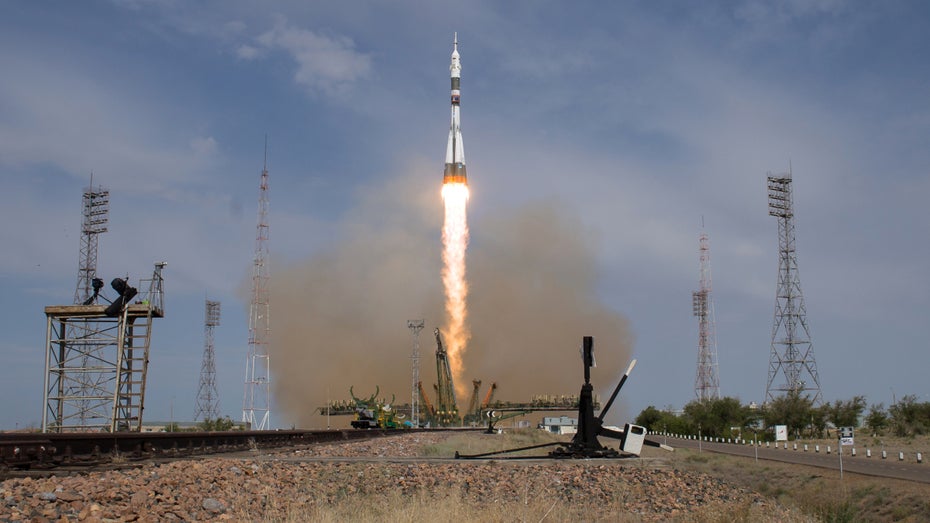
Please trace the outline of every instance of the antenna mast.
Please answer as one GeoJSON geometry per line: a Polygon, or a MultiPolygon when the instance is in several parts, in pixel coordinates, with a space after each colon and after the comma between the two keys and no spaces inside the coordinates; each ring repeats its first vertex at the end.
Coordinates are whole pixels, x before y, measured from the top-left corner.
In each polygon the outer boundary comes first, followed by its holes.
{"type": "Polygon", "coordinates": [[[214,327],[220,325],[220,301],[205,300],[205,332],[204,350],[201,371],[197,407],[193,420],[211,421],[219,419],[219,399],[215,379],[216,375],[215,366],[214,333],[214,327]]]}
{"type": "Polygon", "coordinates": [[[693,315],[698,317],[699,329],[699,338],[697,366],[695,385],[695,396],[698,401],[703,402],[720,398],[719,385],[719,374],[715,328],[715,318],[713,302],[711,292],[711,277],[708,234],[702,232],[699,238],[700,246],[700,286],[698,291],[693,292],[693,315]]]}
{"type": "Polygon", "coordinates": [[[788,173],[777,175],[769,174],[767,178],[768,189],[769,215],[778,218],[779,254],[779,263],[769,369],[764,401],[774,400],[777,393],[799,393],[807,391],[813,394],[812,400],[815,405],[822,402],[822,393],[806,317],[806,309],[801,289],[796,250],[791,169],[788,173]],[[780,374],[785,378],[782,384],[774,383],[780,374]]]}
{"type": "Polygon", "coordinates": [[[253,430],[270,430],[270,356],[268,351],[270,340],[270,320],[268,254],[268,181],[267,158],[267,135],[265,141],[265,155],[261,177],[255,252],[252,275],[252,290],[250,306],[249,351],[246,364],[245,391],[243,406],[243,421],[253,430]]]}

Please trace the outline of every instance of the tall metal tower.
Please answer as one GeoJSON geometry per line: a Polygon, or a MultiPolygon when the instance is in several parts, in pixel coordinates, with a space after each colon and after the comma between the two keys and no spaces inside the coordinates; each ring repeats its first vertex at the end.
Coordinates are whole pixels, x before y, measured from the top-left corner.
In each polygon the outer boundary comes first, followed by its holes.
{"type": "Polygon", "coordinates": [[[216,381],[214,339],[214,328],[220,324],[220,301],[205,300],[205,336],[203,357],[200,378],[197,406],[193,420],[215,420],[219,418],[219,398],[216,386],[216,381]]]}
{"type": "Polygon", "coordinates": [[[699,239],[700,263],[700,286],[698,291],[693,292],[693,315],[698,317],[699,331],[697,367],[695,385],[695,395],[697,400],[702,402],[720,398],[719,383],[719,373],[715,332],[715,321],[714,306],[711,293],[712,281],[711,276],[708,235],[702,232],[699,239]]]}
{"type": "Polygon", "coordinates": [[[771,344],[770,363],[764,401],[774,400],[778,393],[810,393],[814,404],[819,404],[822,400],[821,388],[806,317],[806,310],[800,283],[796,250],[791,171],[778,175],[767,174],[769,214],[778,219],[779,255],[778,278],[771,344]],[[776,383],[778,376],[783,376],[784,382],[776,383]]]}
{"type": "Polygon", "coordinates": [[[270,335],[270,321],[268,253],[268,181],[267,160],[267,137],[265,147],[265,157],[261,174],[255,253],[252,274],[252,289],[250,305],[249,347],[246,365],[245,386],[242,421],[249,424],[252,430],[270,430],[270,357],[269,353],[270,335]]]}
{"type": "MultiPolygon", "coordinates": [[[[94,303],[102,286],[102,280],[97,282],[94,289],[94,280],[97,276],[98,236],[107,231],[109,204],[109,191],[101,186],[93,187],[93,173],[91,173],[90,184],[83,192],[82,201],[82,220],[78,274],[73,303],[77,305],[90,305],[94,303]]],[[[80,367],[87,371],[79,373],[70,373],[74,381],[65,389],[70,389],[73,396],[81,399],[71,403],[76,410],[75,418],[77,427],[107,423],[108,409],[99,409],[99,403],[91,399],[107,393],[107,378],[92,362],[102,360],[103,345],[88,343],[85,338],[82,343],[80,367]]],[[[69,323],[68,339],[81,340],[87,332],[81,332],[77,324],[69,323]]],[[[96,331],[97,325],[88,320],[84,327],[90,331],[96,331]]]]}
{"type": "Polygon", "coordinates": [[[419,334],[425,325],[425,321],[421,319],[419,320],[407,320],[407,327],[411,330],[413,337],[413,350],[411,358],[412,362],[412,385],[411,408],[411,422],[414,428],[419,427],[419,334]]]}
{"type": "Polygon", "coordinates": [[[107,231],[109,204],[109,191],[101,186],[93,188],[93,175],[91,175],[90,186],[84,190],[83,195],[81,238],[79,264],[77,282],[74,297],[74,304],[83,304],[94,295],[92,288],[93,280],[96,276],[98,248],[98,235],[107,231]]]}

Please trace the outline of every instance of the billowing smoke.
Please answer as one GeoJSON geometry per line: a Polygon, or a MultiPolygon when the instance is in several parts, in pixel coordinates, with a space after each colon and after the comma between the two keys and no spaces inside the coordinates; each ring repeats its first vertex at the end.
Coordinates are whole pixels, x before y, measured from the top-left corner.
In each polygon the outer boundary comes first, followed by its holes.
{"type": "MultiPolygon", "coordinates": [[[[350,385],[358,397],[371,395],[380,386],[381,396],[398,404],[410,402],[412,336],[405,323],[409,319],[426,319],[426,328],[420,334],[420,378],[430,395],[436,382],[435,345],[431,330],[442,324],[444,312],[440,270],[442,208],[438,189],[421,191],[423,175],[395,180],[362,193],[357,206],[340,226],[339,241],[307,261],[287,267],[276,266],[272,278],[272,330],[271,359],[276,419],[302,427],[321,427],[327,422],[314,410],[329,400],[349,399],[350,385]]],[[[497,400],[528,401],[534,394],[577,394],[583,378],[579,349],[583,335],[594,335],[598,368],[591,371],[597,392],[606,395],[624,369],[632,350],[626,320],[597,301],[593,243],[577,218],[558,204],[542,203],[472,220],[472,243],[468,255],[470,291],[469,315],[472,338],[462,357],[466,376],[483,380],[482,394],[492,382],[498,383],[497,400]]],[[[347,426],[348,420],[331,420],[333,426],[347,426]]],[[[469,398],[458,397],[459,408],[464,409],[469,398]]]]}

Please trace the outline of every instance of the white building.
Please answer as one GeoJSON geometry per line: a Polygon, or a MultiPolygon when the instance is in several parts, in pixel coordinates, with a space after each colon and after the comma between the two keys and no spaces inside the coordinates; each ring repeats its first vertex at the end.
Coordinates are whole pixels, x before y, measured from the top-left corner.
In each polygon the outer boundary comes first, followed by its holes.
{"type": "Polygon", "coordinates": [[[544,417],[542,422],[537,426],[540,429],[559,434],[573,434],[577,433],[578,419],[566,416],[559,417],[544,417]]]}

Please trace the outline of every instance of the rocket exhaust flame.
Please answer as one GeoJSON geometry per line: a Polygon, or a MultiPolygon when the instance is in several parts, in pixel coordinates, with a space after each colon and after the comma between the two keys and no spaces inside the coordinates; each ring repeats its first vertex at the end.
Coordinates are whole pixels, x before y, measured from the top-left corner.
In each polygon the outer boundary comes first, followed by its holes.
{"type": "Polygon", "coordinates": [[[445,183],[442,188],[442,194],[445,210],[445,215],[442,233],[443,249],[443,266],[441,275],[445,292],[445,305],[447,320],[445,331],[446,343],[449,362],[456,388],[456,397],[464,397],[467,393],[466,381],[463,376],[464,369],[462,359],[463,353],[470,335],[467,325],[467,301],[468,287],[466,276],[465,256],[468,240],[467,210],[468,188],[464,183],[445,183]]]}

